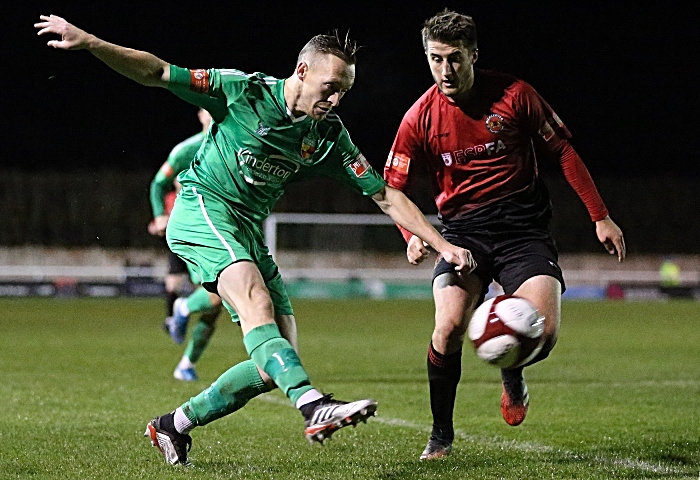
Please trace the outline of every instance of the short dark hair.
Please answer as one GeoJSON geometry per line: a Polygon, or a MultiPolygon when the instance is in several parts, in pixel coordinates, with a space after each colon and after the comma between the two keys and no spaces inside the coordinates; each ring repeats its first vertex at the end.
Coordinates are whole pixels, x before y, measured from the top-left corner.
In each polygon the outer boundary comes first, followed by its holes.
{"type": "Polygon", "coordinates": [[[302,49],[299,54],[297,62],[298,64],[306,54],[313,53],[331,54],[343,60],[349,65],[354,65],[356,62],[356,55],[359,48],[356,42],[349,38],[349,31],[342,40],[337,30],[335,30],[329,34],[321,35],[317,35],[310,39],[302,49]]]}
{"type": "Polygon", "coordinates": [[[472,17],[455,12],[448,9],[445,10],[426,20],[421,31],[423,46],[426,50],[428,41],[436,41],[448,44],[453,44],[457,42],[461,42],[463,46],[470,50],[477,49],[477,39],[476,26],[472,17]]]}

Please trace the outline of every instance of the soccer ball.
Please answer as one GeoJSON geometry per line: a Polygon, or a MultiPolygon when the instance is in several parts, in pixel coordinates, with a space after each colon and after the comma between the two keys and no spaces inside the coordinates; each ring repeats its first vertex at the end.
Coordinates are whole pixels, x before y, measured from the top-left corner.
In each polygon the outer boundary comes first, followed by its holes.
{"type": "Polygon", "coordinates": [[[468,336],[472,343],[478,357],[490,364],[502,368],[509,368],[521,366],[534,358],[542,348],[543,342],[544,319],[530,302],[520,297],[504,294],[492,298],[482,303],[475,311],[468,326],[468,336]]]}

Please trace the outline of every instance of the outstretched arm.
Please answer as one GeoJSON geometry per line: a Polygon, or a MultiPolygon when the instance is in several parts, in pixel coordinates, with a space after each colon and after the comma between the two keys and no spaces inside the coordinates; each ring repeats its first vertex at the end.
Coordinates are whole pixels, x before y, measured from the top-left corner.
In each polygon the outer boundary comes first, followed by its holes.
{"type": "Polygon", "coordinates": [[[71,24],[64,19],[55,15],[40,15],[41,22],[37,22],[34,26],[39,29],[38,35],[53,34],[60,35],[60,40],[55,39],[47,41],[47,45],[58,49],[69,50],[87,50],[108,66],[119,73],[145,86],[155,86],[167,88],[169,77],[169,64],[150,53],[119,46],[100,39],[71,24]]]}
{"type": "MultiPolygon", "coordinates": [[[[399,190],[387,186],[371,197],[379,207],[397,223],[427,243],[444,257],[447,262],[457,265],[456,270],[460,270],[466,273],[470,272],[477,266],[468,250],[456,246],[446,241],[429,222],[415,204],[399,190]]],[[[408,259],[415,264],[419,263],[424,258],[408,259]]]]}

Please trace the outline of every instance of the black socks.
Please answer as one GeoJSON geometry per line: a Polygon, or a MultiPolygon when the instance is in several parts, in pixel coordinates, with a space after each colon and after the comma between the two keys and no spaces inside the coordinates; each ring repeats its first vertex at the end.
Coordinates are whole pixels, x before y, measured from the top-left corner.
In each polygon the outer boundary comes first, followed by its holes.
{"type": "Polygon", "coordinates": [[[461,364],[462,348],[453,354],[445,355],[441,354],[434,349],[431,341],[429,348],[427,360],[431,409],[433,417],[433,427],[432,436],[444,440],[452,442],[454,438],[453,415],[457,386],[461,377],[461,364]]]}

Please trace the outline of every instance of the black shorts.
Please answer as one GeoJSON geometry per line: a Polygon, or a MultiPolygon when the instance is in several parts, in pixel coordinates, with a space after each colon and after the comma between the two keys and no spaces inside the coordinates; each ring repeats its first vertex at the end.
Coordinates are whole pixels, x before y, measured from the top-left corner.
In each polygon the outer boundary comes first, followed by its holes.
{"type": "MultiPolygon", "coordinates": [[[[538,275],[547,275],[555,278],[560,282],[563,294],[566,288],[561,269],[558,264],[558,255],[553,238],[547,230],[536,229],[522,230],[515,229],[503,232],[495,232],[478,231],[467,233],[454,234],[447,230],[442,231],[444,238],[455,245],[468,249],[477,263],[477,268],[473,271],[483,282],[485,288],[482,294],[482,302],[488,286],[493,279],[500,284],[506,294],[512,294],[528,279],[538,275]]],[[[447,262],[439,256],[433,271],[433,280],[442,273],[454,272],[454,265],[447,262]]]]}
{"type": "MultiPolygon", "coordinates": [[[[442,233],[445,239],[456,245],[470,250],[477,266],[474,272],[484,283],[483,301],[488,286],[493,279],[500,284],[506,294],[512,294],[528,279],[538,275],[547,275],[555,278],[560,282],[563,294],[565,286],[561,270],[558,264],[558,254],[554,240],[549,230],[549,223],[551,219],[551,203],[546,187],[538,178],[523,191],[463,215],[459,218],[444,220],[442,233]]],[[[443,273],[455,271],[453,265],[438,257],[433,274],[433,279],[443,273]]]]}
{"type": "Polygon", "coordinates": [[[169,251],[168,256],[168,274],[174,275],[183,274],[189,274],[187,266],[184,260],[171,251],[169,251]]]}

